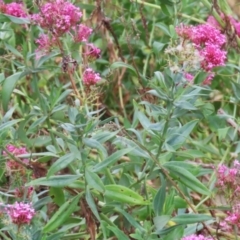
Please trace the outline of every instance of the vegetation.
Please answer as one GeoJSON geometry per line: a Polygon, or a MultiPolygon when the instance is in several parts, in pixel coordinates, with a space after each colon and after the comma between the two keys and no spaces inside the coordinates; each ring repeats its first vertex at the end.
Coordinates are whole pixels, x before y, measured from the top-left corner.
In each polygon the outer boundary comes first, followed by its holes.
{"type": "Polygon", "coordinates": [[[106,0],[62,0],[13,2],[0,0],[0,98],[1,102],[0,141],[1,150],[0,183],[0,238],[17,240],[92,239],[178,240],[237,239],[240,233],[239,177],[240,173],[239,111],[240,93],[240,20],[233,1],[187,0],[112,1],[106,0]]]}

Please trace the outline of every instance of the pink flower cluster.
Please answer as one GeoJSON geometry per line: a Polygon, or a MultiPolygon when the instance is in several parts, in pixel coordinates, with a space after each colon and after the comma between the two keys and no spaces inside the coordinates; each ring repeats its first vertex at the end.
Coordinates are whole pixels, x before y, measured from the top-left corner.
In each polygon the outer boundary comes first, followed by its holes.
{"type": "MultiPolygon", "coordinates": [[[[209,73],[209,75],[203,83],[204,85],[210,84],[214,74],[211,72],[214,67],[221,66],[225,66],[226,56],[227,52],[222,49],[226,41],[226,36],[221,33],[219,29],[208,23],[206,24],[202,24],[195,26],[187,26],[181,25],[176,27],[176,31],[179,36],[186,40],[190,41],[194,46],[197,51],[198,51],[201,58],[200,63],[203,70],[209,73]]],[[[193,80],[188,77],[187,80],[193,80]]]]}
{"type": "Polygon", "coordinates": [[[74,29],[76,33],[74,38],[75,42],[87,42],[87,41],[89,37],[92,33],[92,29],[83,24],[79,24],[81,25],[76,26],[74,29]]]}
{"type": "Polygon", "coordinates": [[[76,26],[79,20],[82,16],[82,11],[81,13],[80,8],[76,7],[71,3],[67,1],[63,0],[57,0],[55,1],[47,2],[40,7],[40,13],[32,15],[32,20],[43,28],[52,31],[54,35],[58,36],[62,36],[64,33],[69,32],[72,27],[76,26]]]}
{"type": "Polygon", "coordinates": [[[81,10],[68,1],[66,0],[53,0],[40,6],[40,13],[34,14],[31,16],[33,22],[49,32],[51,32],[47,35],[42,33],[39,38],[35,41],[38,45],[37,52],[42,52],[43,54],[48,53],[53,46],[57,46],[59,37],[60,37],[67,33],[71,34],[75,42],[86,42],[91,34],[92,33],[92,29],[88,27],[83,24],[79,24],[80,19],[81,21],[82,14],[81,10]]]}
{"type": "MultiPolygon", "coordinates": [[[[40,12],[32,15],[32,19],[35,24],[48,31],[48,34],[41,34],[37,40],[35,41],[38,46],[36,53],[37,59],[49,52],[52,48],[57,46],[59,48],[63,51],[61,41],[61,37],[65,34],[69,34],[75,42],[81,42],[85,43],[86,47],[86,52],[82,55],[86,55],[88,62],[96,59],[100,57],[101,50],[93,45],[94,44],[87,43],[89,38],[93,31],[92,29],[85,25],[80,22],[82,15],[81,9],[75,6],[67,0],[52,0],[40,6],[39,7],[40,12]]],[[[96,84],[100,79],[99,74],[94,72],[91,68],[86,68],[83,75],[83,80],[84,84],[88,86],[96,84]]],[[[63,61],[65,65],[62,69],[64,69],[68,66],[69,62],[63,61]]]]}
{"type": "Polygon", "coordinates": [[[100,57],[101,50],[95,46],[93,46],[95,45],[90,43],[88,44],[87,45],[87,50],[86,54],[88,58],[88,60],[92,61],[100,57]]]}
{"type": "Polygon", "coordinates": [[[182,240],[213,240],[213,238],[209,237],[204,237],[206,236],[193,234],[188,236],[187,236],[181,239],[182,240]]]}
{"type": "Polygon", "coordinates": [[[238,199],[240,195],[239,176],[240,178],[240,164],[238,160],[235,160],[232,168],[230,168],[224,165],[220,165],[217,171],[217,180],[216,185],[219,189],[220,191],[224,192],[227,198],[232,206],[232,210],[227,212],[227,216],[224,221],[220,222],[220,227],[224,230],[229,231],[233,230],[234,226],[236,226],[240,229],[240,204],[238,203],[238,199]]]}
{"type": "Polygon", "coordinates": [[[0,10],[2,13],[10,15],[16,17],[20,17],[24,18],[28,16],[27,15],[24,8],[23,4],[14,2],[12,3],[6,4],[2,1],[0,1],[0,10]]]}
{"type": "Polygon", "coordinates": [[[22,186],[18,188],[16,188],[14,193],[16,198],[19,198],[26,197],[26,199],[30,199],[33,193],[34,189],[33,187],[26,187],[22,186]]]}
{"type": "MultiPolygon", "coordinates": [[[[19,148],[15,146],[10,144],[11,145],[7,145],[6,150],[16,157],[23,154],[27,154],[28,153],[25,147],[19,147],[19,148]]],[[[19,170],[22,172],[23,171],[25,171],[24,167],[22,165],[15,161],[11,159],[6,162],[7,169],[9,172],[19,170]]],[[[29,160],[27,159],[23,159],[23,162],[26,164],[30,163],[29,162],[29,160]]],[[[3,151],[3,155],[9,157],[8,153],[5,151],[3,151]]]]}
{"type": "Polygon", "coordinates": [[[230,18],[230,21],[235,30],[235,31],[238,36],[239,38],[240,36],[240,22],[239,22],[233,18],[232,17],[228,17],[230,18]]]}
{"type": "Polygon", "coordinates": [[[30,224],[31,221],[35,214],[35,211],[31,204],[25,203],[21,203],[16,202],[15,204],[11,205],[7,205],[6,209],[9,216],[12,222],[13,223],[19,226],[26,224],[30,224]]]}
{"type": "Polygon", "coordinates": [[[88,86],[95,85],[99,80],[100,82],[101,78],[99,74],[100,73],[96,73],[92,70],[94,69],[88,68],[84,71],[83,76],[83,81],[86,86],[88,86]]]}
{"type": "Polygon", "coordinates": [[[224,165],[220,165],[217,171],[217,180],[216,185],[217,187],[221,187],[222,190],[228,189],[235,190],[235,191],[238,190],[238,176],[240,172],[240,165],[237,159],[234,162],[233,168],[228,168],[228,167],[224,165]]]}
{"type": "Polygon", "coordinates": [[[234,227],[235,226],[239,228],[240,228],[240,204],[235,204],[232,209],[232,211],[228,211],[227,213],[227,217],[222,221],[220,223],[220,227],[225,231],[233,231],[234,227]]]}
{"type": "MultiPolygon", "coordinates": [[[[240,22],[235,19],[231,16],[227,16],[222,13],[221,16],[222,19],[227,22],[230,22],[233,27],[235,31],[239,38],[240,36],[240,22]]],[[[217,21],[213,16],[209,16],[207,20],[207,22],[216,28],[221,29],[221,27],[219,23],[217,21]]]]}

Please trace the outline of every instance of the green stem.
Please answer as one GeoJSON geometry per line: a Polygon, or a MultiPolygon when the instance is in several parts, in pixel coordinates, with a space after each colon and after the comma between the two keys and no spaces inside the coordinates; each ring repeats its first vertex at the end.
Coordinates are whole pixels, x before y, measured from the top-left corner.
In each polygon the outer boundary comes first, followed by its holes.
{"type": "Polygon", "coordinates": [[[189,19],[196,22],[201,23],[205,23],[207,22],[198,18],[193,17],[183,13],[177,13],[178,16],[189,19]]]}
{"type": "Polygon", "coordinates": [[[161,10],[161,6],[154,4],[139,0],[135,0],[134,2],[147,6],[161,10]]]}
{"type": "Polygon", "coordinates": [[[106,172],[106,174],[109,179],[111,183],[112,184],[116,184],[112,175],[110,172],[110,171],[107,167],[106,172]]]}
{"type": "MultiPolygon", "coordinates": [[[[149,46],[151,47],[154,36],[155,24],[155,18],[153,18],[153,23],[151,32],[149,40],[148,45],[149,46]]],[[[145,61],[143,69],[143,76],[146,77],[147,67],[149,62],[150,56],[152,54],[148,54],[147,59],[145,61]]]]}
{"type": "Polygon", "coordinates": [[[120,83],[118,87],[118,91],[119,95],[120,105],[124,115],[124,118],[127,119],[126,109],[125,109],[123,100],[122,89],[122,84],[120,83]]]}
{"type": "MultiPolygon", "coordinates": [[[[57,143],[55,136],[54,137],[53,132],[50,131],[50,135],[52,142],[52,144],[56,147],[58,151],[61,151],[60,148],[57,143]]],[[[52,129],[52,128],[49,117],[47,117],[46,121],[48,128],[48,129],[52,129]]]]}
{"type": "Polygon", "coordinates": [[[5,235],[5,234],[0,231],[0,236],[4,238],[2,239],[8,240],[12,240],[5,235]]]}

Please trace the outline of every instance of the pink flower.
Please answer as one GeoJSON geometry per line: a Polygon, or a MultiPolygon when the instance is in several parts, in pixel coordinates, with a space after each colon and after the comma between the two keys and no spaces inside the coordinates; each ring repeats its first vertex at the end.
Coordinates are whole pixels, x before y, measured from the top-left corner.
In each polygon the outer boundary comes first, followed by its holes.
{"type": "Polygon", "coordinates": [[[39,59],[42,55],[46,55],[51,49],[55,44],[56,46],[56,39],[53,37],[49,37],[49,35],[43,34],[41,34],[38,39],[35,40],[36,44],[38,44],[38,48],[36,50],[36,58],[39,59]]]}
{"type": "Polygon", "coordinates": [[[100,57],[101,50],[95,46],[93,45],[95,44],[87,44],[87,50],[86,54],[88,58],[88,60],[94,60],[100,57]]]}
{"type": "Polygon", "coordinates": [[[78,28],[75,28],[75,34],[74,38],[75,42],[87,42],[88,39],[92,32],[92,29],[83,24],[81,24],[76,27],[78,28]]]}
{"type": "Polygon", "coordinates": [[[32,19],[35,23],[40,25],[43,28],[51,31],[54,35],[59,36],[61,36],[68,31],[77,24],[82,16],[82,11],[81,13],[80,8],[74,6],[73,4],[66,0],[55,0],[57,1],[50,2],[45,4],[40,7],[40,12],[41,13],[32,15],[32,19]]]}
{"type": "Polygon", "coordinates": [[[240,169],[240,163],[236,158],[234,161],[234,167],[238,169],[239,171],[240,169]]]}
{"type": "Polygon", "coordinates": [[[235,226],[236,225],[239,229],[240,225],[240,204],[235,204],[237,205],[234,205],[231,212],[229,211],[228,210],[227,215],[228,215],[225,220],[226,224],[227,226],[227,224],[231,226],[235,226]]]}
{"type": "Polygon", "coordinates": [[[178,26],[177,25],[175,29],[178,35],[183,38],[186,39],[190,39],[192,34],[192,28],[191,26],[187,26],[182,24],[178,26]]]}
{"type": "Polygon", "coordinates": [[[187,236],[181,239],[182,240],[213,240],[213,238],[209,237],[204,237],[203,235],[199,235],[194,234],[187,236]]]}
{"type": "Polygon", "coordinates": [[[239,22],[233,18],[234,17],[229,16],[230,22],[233,26],[235,30],[235,31],[240,38],[240,22],[239,22]]]}
{"type": "Polygon", "coordinates": [[[13,3],[6,4],[5,7],[5,14],[6,14],[17,17],[23,17],[21,18],[27,17],[27,15],[24,9],[23,4],[19,3],[17,3],[13,2],[13,3]]]}
{"type": "Polygon", "coordinates": [[[15,197],[20,198],[24,197],[24,195],[27,199],[31,199],[30,198],[32,195],[34,188],[32,187],[25,187],[21,186],[23,187],[16,188],[14,193],[15,195],[15,197]]]}
{"type": "MultiPolygon", "coordinates": [[[[19,148],[13,145],[9,144],[6,148],[8,152],[9,152],[13,155],[17,157],[20,155],[28,153],[25,147],[19,147],[19,148]]],[[[19,170],[24,172],[25,171],[24,167],[13,159],[12,161],[11,159],[6,162],[6,164],[7,170],[11,172],[12,171],[14,170],[17,171],[19,170]]],[[[30,160],[26,159],[21,160],[26,164],[28,164],[30,160]]],[[[7,157],[10,157],[6,151],[3,151],[3,155],[7,157]]]]}
{"type": "Polygon", "coordinates": [[[190,38],[193,43],[199,48],[200,46],[200,48],[207,45],[207,44],[210,45],[214,44],[215,45],[221,47],[226,43],[226,39],[225,35],[221,34],[220,30],[217,29],[213,26],[209,24],[202,24],[192,27],[192,30],[190,38]]]}
{"type": "Polygon", "coordinates": [[[15,204],[11,205],[7,205],[7,212],[10,217],[12,222],[17,225],[19,226],[25,224],[30,224],[31,221],[35,214],[35,210],[33,208],[31,204],[25,203],[21,203],[16,202],[15,204]]]}
{"type": "Polygon", "coordinates": [[[207,19],[207,23],[218,29],[222,28],[221,27],[217,20],[212,16],[209,16],[207,19]]]}
{"type": "Polygon", "coordinates": [[[5,13],[6,9],[6,4],[2,1],[4,0],[0,0],[0,11],[1,13],[5,13]]]}
{"type": "Polygon", "coordinates": [[[100,82],[101,78],[99,74],[100,73],[96,73],[92,70],[94,69],[88,68],[84,71],[83,76],[83,81],[86,86],[88,86],[95,85],[99,80],[100,82]]]}
{"type": "Polygon", "coordinates": [[[188,82],[193,83],[194,76],[192,74],[188,73],[184,73],[184,77],[185,77],[187,81],[188,79],[188,82]]]}
{"type": "Polygon", "coordinates": [[[213,77],[214,79],[215,73],[210,73],[207,77],[203,82],[203,85],[210,85],[212,81],[213,77]]]}
{"type": "Polygon", "coordinates": [[[227,52],[220,49],[218,45],[212,44],[207,44],[206,47],[201,50],[200,49],[200,54],[203,58],[202,63],[201,61],[201,66],[204,70],[208,71],[212,70],[212,68],[219,66],[224,66],[225,64],[226,56],[227,52]]]}

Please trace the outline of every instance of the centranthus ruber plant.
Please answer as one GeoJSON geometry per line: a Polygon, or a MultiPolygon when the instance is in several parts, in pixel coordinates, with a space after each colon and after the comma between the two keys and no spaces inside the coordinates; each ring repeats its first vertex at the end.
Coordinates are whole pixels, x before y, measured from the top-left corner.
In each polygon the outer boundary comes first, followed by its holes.
{"type": "Polygon", "coordinates": [[[66,0],[6,1],[0,0],[0,203],[0,239],[9,240],[72,240],[76,239],[105,240],[216,240],[237,239],[240,234],[239,182],[240,178],[240,129],[239,125],[240,81],[239,65],[240,39],[240,14],[227,0],[215,1],[204,0],[166,1],[66,0]]]}

